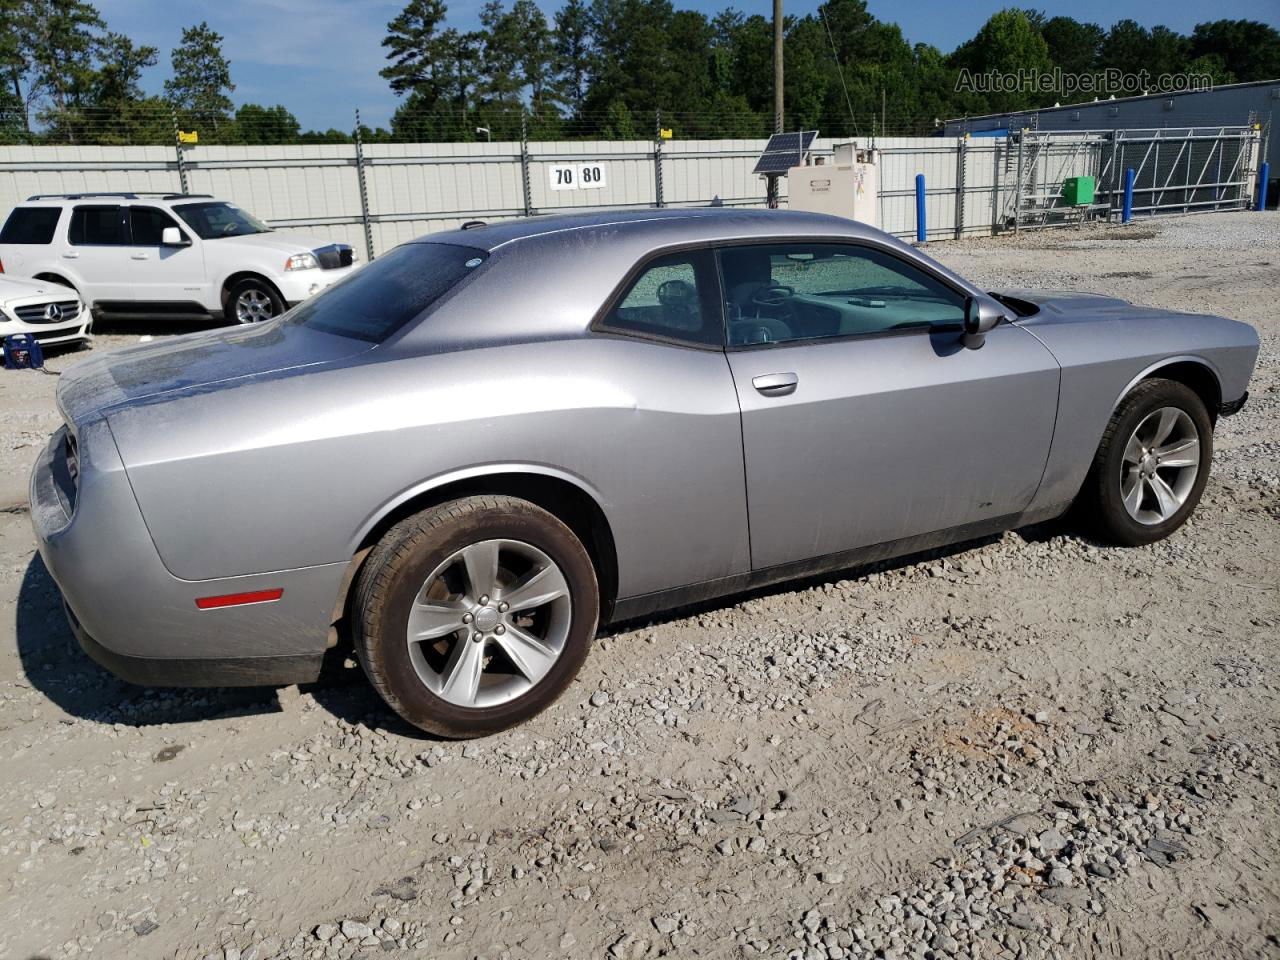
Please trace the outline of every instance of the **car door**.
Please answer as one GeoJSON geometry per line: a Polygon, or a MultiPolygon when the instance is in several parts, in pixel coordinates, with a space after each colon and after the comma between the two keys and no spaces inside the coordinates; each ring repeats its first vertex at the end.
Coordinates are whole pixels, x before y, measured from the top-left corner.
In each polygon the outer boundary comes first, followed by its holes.
{"type": "Polygon", "coordinates": [[[728,322],[728,357],[741,403],[752,566],[761,569],[1017,514],[1031,502],[1043,472],[1055,423],[1059,368],[1051,353],[1030,334],[1009,322],[996,326],[980,349],[967,349],[959,342],[967,294],[944,279],[886,249],[857,244],[777,243],[722,248],[720,258],[728,322]]]}
{"type": "Polygon", "coordinates": [[[128,268],[130,249],[127,244],[127,226],[124,215],[125,207],[117,203],[83,203],[72,208],[62,259],[70,264],[68,271],[78,277],[82,286],[81,293],[85,300],[95,303],[130,302],[133,298],[131,272],[128,268]]]}
{"type": "Polygon", "coordinates": [[[128,207],[129,239],[130,248],[128,269],[136,300],[142,302],[187,303],[203,301],[206,282],[202,246],[194,240],[189,229],[182,226],[166,211],[157,207],[135,204],[128,207]],[[170,227],[178,229],[185,246],[166,246],[161,243],[163,230],[170,227]]]}

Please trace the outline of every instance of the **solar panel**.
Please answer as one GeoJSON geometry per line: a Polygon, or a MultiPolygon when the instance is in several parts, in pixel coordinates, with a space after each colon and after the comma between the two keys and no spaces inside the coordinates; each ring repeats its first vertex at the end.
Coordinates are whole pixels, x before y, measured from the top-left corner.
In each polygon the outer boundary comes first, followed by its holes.
{"type": "Polygon", "coordinates": [[[776,134],[772,135],[753,170],[754,174],[783,174],[792,167],[802,164],[818,132],[814,131],[805,131],[776,134]]]}

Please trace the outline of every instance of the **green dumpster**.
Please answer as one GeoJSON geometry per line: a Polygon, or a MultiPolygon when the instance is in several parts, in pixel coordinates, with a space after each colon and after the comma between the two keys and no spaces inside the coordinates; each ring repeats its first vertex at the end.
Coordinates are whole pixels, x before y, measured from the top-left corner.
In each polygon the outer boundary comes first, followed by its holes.
{"type": "Polygon", "coordinates": [[[1094,200],[1095,178],[1091,176],[1078,176],[1064,179],[1062,195],[1065,205],[1072,206],[1079,206],[1091,204],[1094,200]]]}

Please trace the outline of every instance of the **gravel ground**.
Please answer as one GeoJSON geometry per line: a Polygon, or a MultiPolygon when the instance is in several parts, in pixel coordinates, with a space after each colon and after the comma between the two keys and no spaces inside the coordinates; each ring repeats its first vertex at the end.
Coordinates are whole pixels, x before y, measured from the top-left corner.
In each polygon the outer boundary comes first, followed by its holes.
{"type": "MultiPolygon", "coordinates": [[[[317,958],[630,958],[663,956],[832,958],[1280,956],[1280,716],[1276,667],[1280,638],[1280,218],[1228,213],[1121,228],[1071,229],[930,246],[931,254],[986,284],[1093,289],[1160,306],[1217,312],[1254,322],[1264,339],[1249,406],[1218,428],[1214,474],[1197,515],[1170,540],[1138,550],[1100,548],[1062,524],[1039,527],[851,575],[752,595],[606,635],[564,700],[526,727],[467,745],[422,739],[384,709],[350,663],[311,687],[261,691],[149,691],[119,683],[82,656],[63,625],[52,583],[34,553],[24,505],[27,465],[56,421],[53,377],[0,371],[0,599],[9,612],[0,639],[0,957],[317,958]]],[[[136,341],[137,329],[99,336],[95,350],[136,341]]]]}

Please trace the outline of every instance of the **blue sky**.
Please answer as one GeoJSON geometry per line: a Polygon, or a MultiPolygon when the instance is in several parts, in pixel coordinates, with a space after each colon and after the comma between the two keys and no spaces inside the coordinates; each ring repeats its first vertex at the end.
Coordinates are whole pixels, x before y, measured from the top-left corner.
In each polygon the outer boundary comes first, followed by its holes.
{"type": "MultiPolygon", "coordinates": [[[[99,0],[99,8],[109,27],[160,49],[160,64],[144,78],[150,92],[159,92],[169,69],[169,52],[179,41],[182,28],[204,19],[225,38],[224,51],[231,60],[235,102],[283,103],[305,127],[350,129],[356,106],[370,125],[386,125],[397,102],[377,73],[386,61],[380,44],[386,25],[403,5],[372,0],[221,0],[217,4],[164,0],[99,0]]],[[[869,9],[880,19],[900,24],[909,42],[928,42],[947,52],[972,35],[991,14],[1006,6],[1043,7],[1050,16],[1061,13],[1106,25],[1130,17],[1149,27],[1159,23],[1187,33],[1199,20],[1245,18],[1280,25],[1278,0],[1218,0],[1210,6],[1185,0],[1077,0],[1053,3],[1018,0],[972,0],[966,3],[926,0],[910,3],[870,0],[869,9]]],[[[474,27],[483,0],[455,0],[449,4],[451,24],[467,30],[474,27]]],[[[712,13],[729,4],[708,0],[674,0],[676,6],[712,13]]],[[[818,0],[788,0],[785,12],[799,15],[815,11],[818,0]]],[[[743,12],[770,15],[771,2],[733,3],[743,12]]],[[[549,16],[558,3],[539,0],[549,16]]]]}

